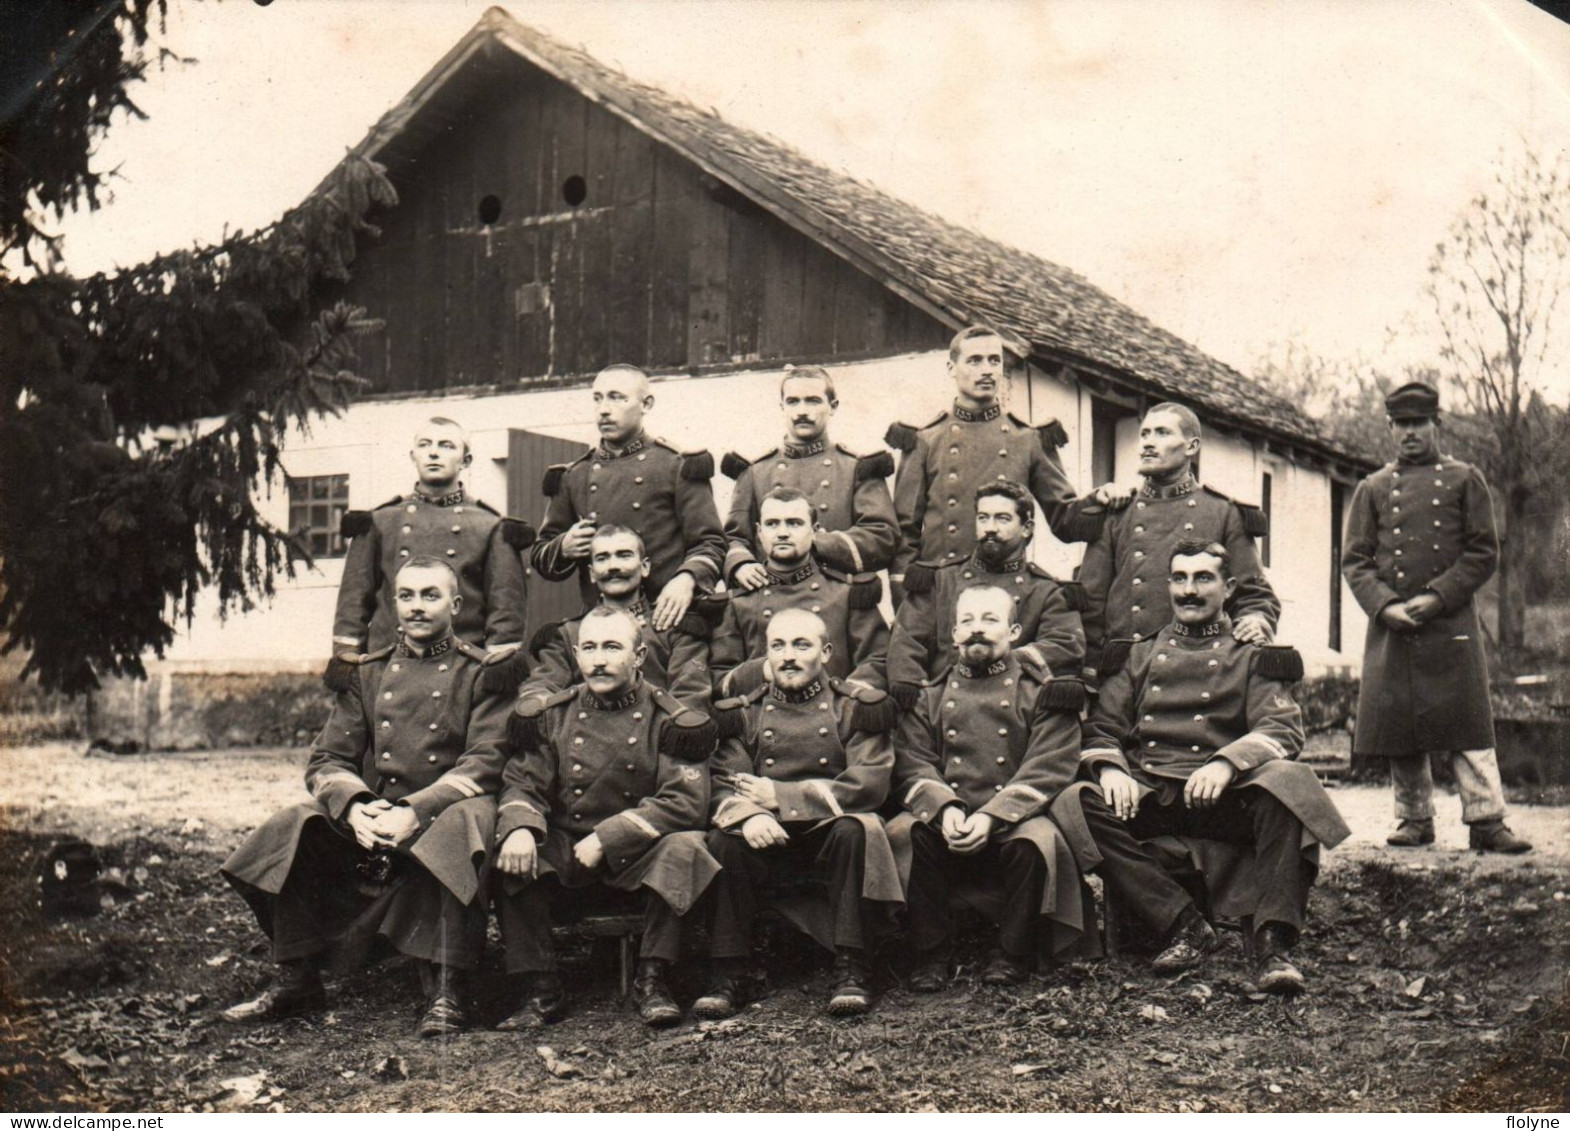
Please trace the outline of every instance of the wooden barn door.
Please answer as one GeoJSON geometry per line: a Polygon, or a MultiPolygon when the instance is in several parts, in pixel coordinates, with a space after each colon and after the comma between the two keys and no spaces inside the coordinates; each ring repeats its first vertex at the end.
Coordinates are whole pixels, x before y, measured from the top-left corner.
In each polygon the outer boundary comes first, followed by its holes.
{"type": "MultiPolygon", "coordinates": [[[[584,452],[585,444],[518,429],[509,429],[507,472],[507,513],[526,519],[537,528],[543,523],[546,502],[541,489],[544,474],[550,465],[571,462],[584,452]]],[[[543,624],[575,616],[583,610],[577,579],[558,582],[544,580],[528,569],[528,628],[531,635],[543,624]]]]}

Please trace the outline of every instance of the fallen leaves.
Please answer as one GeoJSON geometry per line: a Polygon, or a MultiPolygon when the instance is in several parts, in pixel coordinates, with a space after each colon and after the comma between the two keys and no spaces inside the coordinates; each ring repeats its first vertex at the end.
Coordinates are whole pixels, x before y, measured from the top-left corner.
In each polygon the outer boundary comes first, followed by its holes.
{"type": "Polygon", "coordinates": [[[537,1047],[535,1051],[542,1061],[547,1072],[558,1079],[569,1079],[583,1076],[583,1069],[578,1065],[559,1059],[551,1047],[542,1045],[537,1047]]]}
{"type": "Polygon", "coordinates": [[[402,1056],[390,1055],[384,1057],[375,1064],[371,1070],[371,1074],[376,1078],[385,1082],[395,1082],[409,1079],[409,1072],[407,1063],[402,1056]]]}

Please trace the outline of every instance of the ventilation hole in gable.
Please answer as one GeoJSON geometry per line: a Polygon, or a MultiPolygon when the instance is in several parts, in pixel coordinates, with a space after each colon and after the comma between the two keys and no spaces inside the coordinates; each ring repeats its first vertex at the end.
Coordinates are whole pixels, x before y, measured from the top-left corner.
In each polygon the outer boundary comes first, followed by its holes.
{"type": "Polygon", "coordinates": [[[562,195],[564,200],[569,206],[576,207],[585,201],[587,194],[587,187],[585,179],[579,175],[572,175],[566,179],[562,186],[562,195]]]}
{"type": "Polygon", "coordinates": [[[496,223],[501,215],[502,205],[500,198],[493,194],[483,196],[478,205],[478,218],[483,225],[491,225],[496,223]]]}

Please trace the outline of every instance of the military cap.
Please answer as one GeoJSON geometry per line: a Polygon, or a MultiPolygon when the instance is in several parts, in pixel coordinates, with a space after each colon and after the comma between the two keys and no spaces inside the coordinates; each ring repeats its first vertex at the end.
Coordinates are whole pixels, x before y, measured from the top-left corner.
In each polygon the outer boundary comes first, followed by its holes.
{"type": "Polygon", "coordinates": [[[1388,415],[1395,419],[1419,417],[1431,418],[1439,416],[1439,394],[1433,387],[1421,382],[1411,382],[1395,390],[1385,397],[1385,407],[1388,415]]]}

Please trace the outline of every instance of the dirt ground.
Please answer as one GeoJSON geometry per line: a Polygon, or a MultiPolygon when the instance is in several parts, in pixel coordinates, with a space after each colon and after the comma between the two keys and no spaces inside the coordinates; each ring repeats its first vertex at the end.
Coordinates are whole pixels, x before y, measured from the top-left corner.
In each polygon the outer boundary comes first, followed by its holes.
{"type": "MultiPolygon", "coordinates": [[[[253,919],[215,872],[225,853],[274,808],[300,796],[301,750],[96,758],[53,746],[0,750],[0,903],[9,924],[0,941],[0,1105],[9,1110],[690,1110],[1071,1111],[1566,1110],[1570,1094],[1570,808],[1517,804],[1510,823],[1539,846],[1524,859],[1469,854],[1454,797],[1440,798],[1440,845],[1404,854],[1382,847],[1390,810],[1386,788],[1355,785],[1332,791],[1355,837],[1327,857],[1298,956],[1311,992],[1291,1003],[1255,994],[1236,935],[1201,969],[1173,980],[1151,976],[1139,955],[1061,966],[1014,990],[984,988],[967,968],[948,992],[923,998],[902,989],[903,955],[891,953],[879,967],[884,991],[869,1018],[837,1021],[821,1014],[825,961],[782,929],[771,942],[772,993],[733,1020],[647,1032],[617,998],[614,955],[583,942],[567,950],[568,972],[582,988],[567,1019],[535,1038],[480,1030],[440,1043],[411,1036],[420,1005],[413,971],[390,964],[336,983],[331,1012],[320,1018],[241,1028],[218,1020],[218,1011],[267,984],[271,968],[253,919]],[[37,878],[46,853],[65,834],[99,845],[111,905],[94,916],[44,917],[37,878]]],[[[477,986],[482,1017],[493,1022],[509,1004],[493,954],[477,986]]],[[[697,991],[690,970],[675,979],[678,998],[697,991]]]]}

